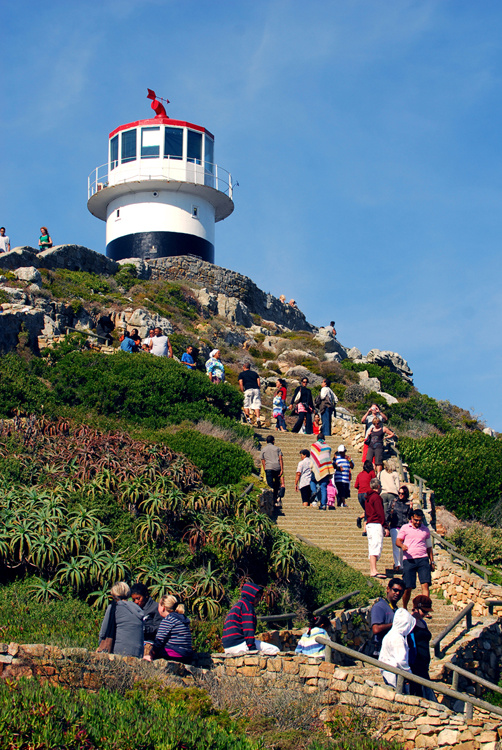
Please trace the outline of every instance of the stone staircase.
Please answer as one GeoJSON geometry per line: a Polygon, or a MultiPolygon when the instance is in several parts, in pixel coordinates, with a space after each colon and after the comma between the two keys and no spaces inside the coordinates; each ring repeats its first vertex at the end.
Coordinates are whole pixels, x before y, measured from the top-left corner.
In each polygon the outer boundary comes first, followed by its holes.
{"type": "MultiPolygon", "coordinates": [[[[353,484],[356,476],[362,469],[362,454],[354,452],[347,445],[348,453],[356,465],[352,471],[351,496],[347,502],[348,507],[322,512],[313,507],[303,507],[299,491],[295,493],[295,475],[301,449],[309,449],[316,436],[280,432],[266,428],[260,428],[255,431],[264,445],[267,434],[274,434],[276,444],[283,453],[285,476],[285,497],[283,501],[283,514],[277,520],[279,527],[295,536],[299,536],[320,547],[334,553],[352,567],[369,576],[369,566],[367,540],[356,526],[356,520],[361,511],[353,484]]],[[[434,638],[439,634],[453,618],[456,613],[453,606],[446,604],[445,600],[431,594],[433,602],[433,618],[427,622],[434,638]]],[[[390,538],[385,538],[382,555],[377,567],[379,572],[386,574],[389,579],[393,576],[392,544],[390,538]]],[[[340,436],[327,437],[326,443],[331,446],[333,456],[340,442],[340,436]]],[[[386,583],[372,578],[379,594],[385,590],[386,583]]],[[[422,593],[419,585],[410,598],[422,593]]]]}

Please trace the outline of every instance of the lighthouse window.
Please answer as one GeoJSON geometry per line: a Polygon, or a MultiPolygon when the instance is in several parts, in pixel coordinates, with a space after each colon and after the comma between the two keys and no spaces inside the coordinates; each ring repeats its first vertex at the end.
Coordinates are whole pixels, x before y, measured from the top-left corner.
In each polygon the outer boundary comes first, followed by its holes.
{"type": "Polygon", "coordinates": [[[202,133],[189,130],[187,132],[187,160],[194,162],[197,164],[201,164],[202,156],[202,133]]]}
{"type": "Polygon", "coordinates": [[[205,164],[204,177],[205,185],[212,187],[214,187],[214,141],[206,134],[204,139],[205,157],[205,164]]]}
{"type": "Polygon", "coordinates": [[[134,128],[133,130],[129,130],[122,133],[121,152],[121,163],[126,163],[132,161],[136,159],[136,131],[134,128]]]}
{"type": "Polygon", "coordinates": [[[159,157],[160,151],[160,140],[161,136],[160,131],[160,127],[146,127],[141,129],[141,158],[152,158],[159,157]]]}
{"type": "Polygon", "coordinates": [[[114,169],[118,164],[118,135],[111,139],[110,144],[110,169],[114,169]]]}
{"type": "Polygon", "coordinates": [[[180,128],[170,127],[166,127],[165,130],[164,157],[175,159],[182,159],[183,155],[183,130],[180,128]]]}

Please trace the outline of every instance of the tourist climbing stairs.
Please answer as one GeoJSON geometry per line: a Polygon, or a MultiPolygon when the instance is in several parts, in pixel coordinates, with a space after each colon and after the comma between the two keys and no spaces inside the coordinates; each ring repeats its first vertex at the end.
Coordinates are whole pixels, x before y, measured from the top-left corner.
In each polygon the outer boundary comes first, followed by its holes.
{"type": "MultiPolygon", "coordinates": [[[[362,469],[362,456],[350,444],[346,444],[347,452],[354,462],[354,467],[352,471],[351,494],[346,508],[341,507],[323,512],[313,506],[303,507],[299,491],[295,493],[295,477],[297,465],[301,457],[298,452],[303,449],[309,449],[316,436],[280,432],[266,428],[256,430],[263,445],[268,434],[274,434],[275,443],[283,453],[285,473],[285,496],[283,500],[283,514],[276,519],[280,528],[321,548],[332,552],[353,568],[369,577],[369,565],[367,539],[357,527],[356,521],[361,512],[354,486],[355,477],[362,469]]],[[[434,638],[446,627],[456,614],[453,607],[431,593],[433,604],[433,617],[428,623],[434,638]]],[[[388,536],[384,541],[382,556],[377,566],[380,573],[386,574],[387,580],[393,576],[393,561],[391,540],[388,536]]],[[[335,435],[326,439],[326,443],[331,447],[333,457],[341,441],[340,435],[335,435]]],[[[375,586],[375,597],[385,590],[386,582],[383,580],[371,579],[375,586]]],[[[420,586],[412,594],[412,598],[421,593],[420,586]]]]}

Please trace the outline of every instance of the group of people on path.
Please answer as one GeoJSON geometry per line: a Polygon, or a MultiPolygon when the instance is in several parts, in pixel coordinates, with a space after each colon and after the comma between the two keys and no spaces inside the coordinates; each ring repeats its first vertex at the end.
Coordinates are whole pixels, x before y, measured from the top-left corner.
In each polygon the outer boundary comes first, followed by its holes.
{"type": "MultiPolygon", "coordinates": [[[[413,598],[411,614],[407,609],[409,598],[405,601],[406,582],[397,577],[391,579],[388,584],[385,597],[380,598],[371,608],[371,638],[363,648],[364,652],[390,666],[396,667],[425,679],[429,679],[430,647],[431,634],[426,621],[431,617],[432,601],[428,595],[422,594],[413,598]],[[403,608],[397,607],[399,601],[403,596],[403,608]]],[[[430,688],[423,687],[410,680],[409,685],[410,694],[436,701],[436,697],[430,688]]],[[[382,668],[382,675],[385,682],[396,688],[397,675],[382,668]]]]}
{"type": "MultiPolygon", "coordinates": [[[[160,659],[191,664],[194,654],[189,618],[185,614],[184,604],[174,595],[163,595],[158,603],[150,596],[147,586],[136,582],[131,588],[125,581],[113,585],[110,593],[112,601],[108,606],[100,629],[98,650],[126,656],[134,656],[149,661],[160,659]]],[[[386,594],[373,605],[371,612],[371,636],[362,651],[386,664],[428,679],[430,632],[425,620],[430,617],[432,602],[427,594],[414,597],[411,615],[407,610],[406,585],[400,577],[389,580],[386,594]],[[403,607],[398,609],[397,604],[403,596],[403,607]]],[[[281,650],[271,643],[256,638],[257,619],[256,608],[262,598],[263,588],[250,580],[242,586],[240,597],[227,614],[223,624],[222,643],[225,654],[232,656],[257,651],[265,655],[275,655],[281,650]]],[[[328,616],[311,616],[308,630],[300,637],[295,653],[312,657],[325,658],[325,646],[315,639],[320,636],[329,637],[332,626],[328,616]]],[[[434,700],[435,696],[428,690],[410,681],[410,692],[434,700]]],[[[382,668],[383,679],[388,685],[396,686],[396,675],[382,668]]]]}

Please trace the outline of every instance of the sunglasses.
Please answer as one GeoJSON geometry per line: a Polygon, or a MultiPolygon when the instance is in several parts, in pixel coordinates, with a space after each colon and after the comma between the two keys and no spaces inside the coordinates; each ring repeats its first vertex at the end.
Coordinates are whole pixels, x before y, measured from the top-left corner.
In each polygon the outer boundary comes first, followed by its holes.
{"type": "Polygon", "coordinates": [[[401,587],[397,587],[399,588],[394,588],[390,589],[392,592],[401,593],[404,591],[401,587]]]}

